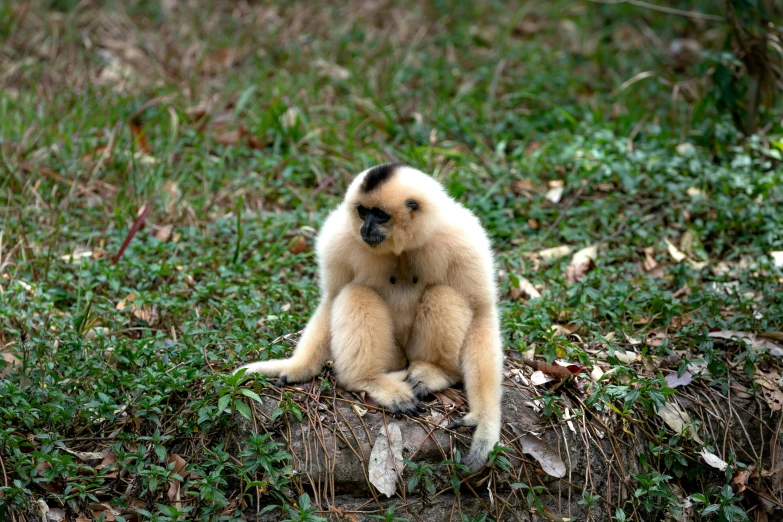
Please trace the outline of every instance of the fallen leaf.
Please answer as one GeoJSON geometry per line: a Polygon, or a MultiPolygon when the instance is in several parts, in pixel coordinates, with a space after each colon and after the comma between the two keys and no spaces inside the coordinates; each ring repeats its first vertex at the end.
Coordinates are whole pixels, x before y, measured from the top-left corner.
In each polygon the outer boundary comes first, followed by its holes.
{"type": "Polygon", "coordinates": [[[762,394],[765,400],[772,411],[781,411],[783,408],[783,392],[779,389],[770,390],[766,388],[762,388],[762,394]]]}
{"type": "Polygon", "coordinates": [[[774,266],[777,267],[783,267],[783,251],[774,251],[770,252],[770,254],[771,258],[772,256],[774,266]]]}
{"type": "Polygon", "coordinates": [[[238,144],[243,138],[243,134],[240,129],[236,129],[217,134],[213,137],[218,144],[225,146],[230,146],[238,144]]]}
{"type": "Polygon", "coordinates": [[[313,65],[322,76],[326,76],[333,80],[346,80],[351,77],[351,73],[348,69],[320,58],[313,62],[313,65]]]}
{"type": "Polygon", "coordinates": [[[667,239],[663,239],[666,244],[670,255],[675,262],[680,263],[688,257],[682,252],[674,245],[667,239]]]}
{"type": "Polygon", "coordinates": [[[665,376],[666,381],[671,388],[676,388],[682,386],[686,386],[692,382],[692,376],[690,372],[686,370],[682,376],[678,376],[677,372],[670,373],[665,376]]]}
{"type": "Polygon", "coordinates": [[[700,454],[705,462],[710,466],[719,470],[723,471],[728,467],[728,463],[727,463],[714,454],[706,450],[706,448],[701,450],[700,454]]]}
{"type": "Polygon", "coordinates": [[[87,452],[77,451],[66,448],[63,449],[67,452],[75,456],[81,460],[87,462],[93,460],[102,460],[105,456],[99,452],[87,452]]]}
{"type": "Polygon", "coordinates": [[[92,522],[92,519],[86,515],[81,515],[75,519],[75,522],[92,522]]]}
{"type": "Polygon", "coordinates": [[[578,330],[578,327],[574,325],[570,326],[566,326],[558,324],[555,324],[550,327],[559,335],[568,336],[572,334],[578,330]]]}
{"type": "Polygon", "coordinates": [[[592,269],[595,265],[595,261],[598,255],[598,245],[592,245],[576,252],[573,256],[571,262],[567,268],[566,273],[567,282],[572,285],[583,280],[588,271],[592,269]]]}
{"type": "Polygon", "coordinates": [[[226,71],[243,58],[246,53],[233,47],[225,47],[206,55],[201,65],[201,73],[208,75],[216,75],[226,71]]]}
{"type": "Polygon", "coordinates": [[[511,287],[510,291],[512,299],[519,299],[520,297],[524,297],[528,299],[533,299],[540,298],[541,294],[529,280],[523,277],[518,277],[518,285],[511,287]]]}
{"type": "Polygon", "coordinates": [[[720,331],[711,332],[707,335],[712,338],[731,340],[743,341],[752,348],[757,349],[765,349],[771,351],[783,350],[783,346],[774,340],[776,336],[772,333],[756,334],[748,332],[738,331],[728,331],[724,330],[720,331]]]}
{"type": "Polygon", "coordinates": [[[560,379],[566,378],[580,373],[582,369],[580,365],[567,362],[556,361],[551,364],[544,361],[529,359],[524,359],[525,364],[534,369],[560,379]]]}
{"type": "Polygon", "coordinates": [[[532,182],[528,179],[518,179],[513,182],[512,186],[512,190],[515,194],[529,196],[534,189],[532,182]]]}
{"type": "Polygon", "coordinates": [[[736,493],[740,493],[746,489],[749,477],[755,471],[755,466],[751,466],[746,469],[738,470],[734,477],[732,479],[731,483],[735,492],[736,493]]]}
{"type": "Polygon", "coordinates": [[[644,249],[645,259],[643,265],[645,271],[650,272],[657,268],[658,264],[654,257],[654,247],[648,247],[644,249]]]}
{"type": "Polygon", "coordinates": [[[167,241],[172,238],[173,230],[173,225],[165,225],[158,228],[155,234],[156,239],[163,241],[167,241]]]}
{"type": "Polygon", "coordinates": [[[631,364],[637,361],[639,358],[638,354],[632,351],[616,350],[614,356],[624,364],[631,364]]]}
{"type": "Polygon", "coordinates": [[[0,379],[4,379],[11,371],[13,369],[21,365],[21,361],[14,355],[8,352],[3,352],[2,357],[5,362],[4,368],[0,368],[0,379]]]}
{"type": "Polygon", "coordinates": [[[680,239],[680,243],[679,248],[682,252],[688,255],[692,254],[693,246],[695,240],[695,236],[693,232],[689,229],[683,233],[680,239]]]}
{"type": "Polygon", "coordinates": [[[53,522],[59,522],[65,520],[66,516],[65,511],[59,508],[50,508],[46,515],[46,520],[53,522]]]}
{"type": "Polygon", "coordinates": [[[537,252],[533,255],[540,258],[545,261],[551,261],[567,255],[572,251],[572,248],[566,245],[561,245],[561,246],[545,249],[537,252]]]}
{"type": "Polygon", "coordinates": [[[550,382],[558,380],[557,378],[552,376],[548,375],[541,371],[535,371],[531,376],[530,380],[533,385],[542,386],[550,382]]]}
{"type": "Polygon", "coordinates": [[[293,254],[300,254],[308,250],[308,245],[306,240],[303,236],[299,236],[289,247],[289,251],[293,254]]]}
{"type": "Polygon", "coordinates": [[[694,428],[692,421],[688,413],[681,408],[676,402],[668,402],[659,407],[657,413],[674,432],[680,435],[684,434],[687,430],[688,434],[698,443],[702,443],[694,428]]]}
{"type": "Polygon", "coordinates": [[[522,434],[520,430],[515,425],[511,425],[513,433],[518,436],[518,440],[522,449],[523,453],[531,455],[541,466],[544,472],[551,476],[558,478],[564,477],[566,473],[566,467],[559,455],[547,442],[540,439],[529,433],[522,434]]]}
{"type": "Polygon", "coordinates": [[[355,412],[359,417],[363,417],[368,413],[367,409],[357,405],[358,404],[352,404],[352,407],[355,412]]]}
{"type": "Polygon", "coordinates": [[[550,188],[545,195],[545,199],[555,204],[559,203],[561,199],[564,192],[564,183],[560,180],[549,182],[550,188]]]}
{"type": "Polygon", "coordinates": [[[390,423],[388,427],[388,434],[385,427],[381,428],[371,451],[368,469],[369,480],[378,490],[389,498],[395,494],[398,476],[403,465],[402,453],[403,445],[401,430],[397,423],[390,423]]]}
{"type": "Polygon", "coordinates": [[[534,35],[540,32],[545,27],[545,18],[533,15],[531,16],[527,16],[518,23],[512,30],[512,34],[521,37],[526,37],[534,35]]]}
{"type": "Polygon", "coordinates": [[[301,118],[301,112],[298,108],[294,107],[289,107],[280,117],[280,123],[284,129],[290,129],[294,128],[301,118]]]}
{"type": "Polygon", "coordinates": [[[599,381],[603,376],[604,375],[604,371],[596,364],[590,374],[591,378],[595,381],[599,381]]]}
{"type": "Polygon", "coordinates": [[[67,254],[59,256],[60,259],[68,262],[74,264],[80,264],[80,260],[87,259],[93,257],[93,251],[89,250],[84,251],[77,251],[67,254]]]}

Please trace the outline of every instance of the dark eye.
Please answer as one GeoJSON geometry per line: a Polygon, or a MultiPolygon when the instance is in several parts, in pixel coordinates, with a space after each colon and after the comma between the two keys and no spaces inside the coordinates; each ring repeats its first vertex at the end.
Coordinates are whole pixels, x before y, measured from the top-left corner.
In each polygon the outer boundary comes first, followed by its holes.
{"type": "Polygon", "coordinates": [[[359,217],[364,221],[367,217],[369,212],[367,208],[363,206],[359,205],[357,208],[357,210],[359,217]]]}
{"type": "Polygon", "coordinates": [[[380,223],[384,223],[390,220],[390,215],[378,209],[373,209],[373,214],[376,219],[376,222],[380,223]]]}

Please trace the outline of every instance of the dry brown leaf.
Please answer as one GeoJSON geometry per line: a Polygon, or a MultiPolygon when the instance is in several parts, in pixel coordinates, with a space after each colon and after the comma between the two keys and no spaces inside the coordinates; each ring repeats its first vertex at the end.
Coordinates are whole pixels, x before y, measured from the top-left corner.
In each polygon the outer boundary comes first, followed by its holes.
{"type": "Polygon", "coordinates": [[[390,498],[396,493],[397,480],[403,468],[403,460],[402,456],[403,442],[400,427],[397,423],[390,423],[388,427],[384,426],[379,431],[371,452],[368,468],[369,481],[382,493],[390,498]]]}
{"type": "Polygon", "coordinates": [[[329,62],[320,58],[313,62],[313,66],[317,69],[320,74],[333,80],[348,80],[351,76],[351,72],[347,69],[334,63],[329,62]]]}
{"type": "Polygon", "coordinates": [[[755,466],[751,465],[746,469],[738,470],[734,477],[732,479],[731,483],[736,494],[746,490],[749,477],[753,474],[755,470],[755,466]]]}
{"type": "Polygon", "coordinates": [[[292,254],[300,254],[306,252],[309,248],[306,239],[302,236],[300,236],[290,245],[289,250],[292,254]]]}
{"type": "Polygon", "coordinates": [[[555,204],[559,203],[562,198],[564,191],[564,184],[562,180],[556,180],[549,183],[550,188],[545,195],[545,199],[555,204]]]}
{"type": "Polygon", "coordinates": [[[592,245],[576,252],[573,256],[571,262],[567,268],[566,273],[567,282],[572,285],[583,280],[585,276],[595,265],[595,261],[598,255],[598,245],[592,245]]]}
{"type": "Polygon", "coordinates": [[[673,372],[666,375],[665,379],[670,388],[676,388],[681,386],[685,386],[689,385],[692,381],[692,376],[690,372],[686,370],[681,377],[678,376],[678,372],[673,372]]]}
{"type": "Polygon", "coordinates": [[[518,277],[519,285],[510,287],[510,292],[512,299],[516,300],[522,297],[529,299],[541,298],[541,294],[529,280],[523,277],[518,277]]]}
{"type": "Polygon", "coordinates": [[[226,47],[208,54],[204,59],[201,66],[201,73],[208,75],[216,75],[225,72],[236,63],[243,59],[246,52],[233,47],[226,47]]]}
{"type": "Polygon", "coordinates": [[[359,417],[363,417],[368,413],[368,409],[362,407],[356,404],[352,404],[352,407],[354,411],[359,417]]]}
{"type": "Polygon", "coordinates": [[[522,19],[512,30],[512,35],[520,37],[525,37],[532,36],[540,32],[545,27],[545,19],[542,17],[534,15],[529,15],[522,19]]]}
{"type": "Polygon", "coordinates": [[[105,457],[101,452],[89,452],[77,451],[66,448],[63,449],[67,452],[75,456],[84,462],[88,462],[94,460],[101,460],[105,457]]]}
{"type": "Polygon", "coordinates": [[[566,245],[561,245],[561,246],[545,249],[537,252],[533,254],[534,257],[538,257],[545,261],[551,261],[567,255],[572,251],[572,248],[566,245]]]}
{"type": "Polygon", "coordinates": [[[765,349],[777,353],[783,349],[783,345],[774,340],[774,333],[756,334],[750,332],[736,331],[717,331],[708,333],[708,337],[722,339],[743,341],[752,348],[757,349],[765,349]]]}
{"type": "Polygon", "coordinates": [[[155,234],[156,239],[163,241],[167,241],[172,238],[173,229],[173,225],[165,225],[158,228],[155,234]]]}
{"type": "Polygon", "coordinates": [[[550,382],[559,380],[557,378],[552,376],[548,375],[541,371],[534,371],[530,378],[530,381],[533,385],[542,386],[550,382]]]}
{"type": "Polygon", "coordinates": [[[562,379],[581,373],[582,369],[581,365],[565,362],[556,361],[551,364],[544,361],[529,359],[525,359],[523,363],[534,369],[557,378],[562,379]]]}
{"type": "Polygon", "coordinates": [[[235,129],[229,131],[217,134],[214,137],[215,141],[221,145],[226,146],[230,146],[238,144],[242,139],[244,135],[240,129],[235,129]]]}
{"type": "Polygon", "coordinates": [[[681,262],[687,258],[686,254],[681,251],[667,239],[663,239],[667,246],[668,251],[673,260],[677,263],[681,262]]]}
{"type": "Polygon", "coordinates": [[[534,186],[529,179],[516,179],[512,184],[512,190],[515,194],[530,197],[532,192],[534,191],[534,186]]]}
{"type": "Polygon", "coordinates": [[[728,466],[728,464],[716,455],[710,452],[703,448],[700,453],[700,454],[706,463],[712,467],[717,469],[723,472],[728,466]]]}
{"type": "Polygon", "coordinates": [[[644,249],[645,259],[643,265],[645,271],[650,272],[657,268],[658,264],[654,257],[654,247],[648,247],[644,249]]]}
{"type": "Polygon", "coordinates": [[[657,413],[674,432],[680,435],[687,433],[695,441],[701,444],[702,442],[695,429],[692,421],[688,413],[681,408],[676,402],[668,402],[659,407],[657,413]]]}
{"type": "Polygon", "coordinates": [[[530,433],[522,433],[518,426],[511,424],[512,430],[517,437],[523,452],[530,455],[535,458],[542,468],[548,475],[558,478],[564,477],[566,473],[566,467],[559,455],[547,442],[536,437],[530,433]]]}
{"type": "Polygon", "coordinates": [[[0,371],[0,379],[4,379],[14,368],[21,366],[21,361],[14,355],[8,352],[2,352],[2,358],[4,359],[5,363],[4,367],[0,371]]]}
{"type": "Polygon", "coordinates": [[[75,522],[92,522],[92,518],[91,518],[88,516],[83,514],[81,515],[75,519],[75,522]]]}

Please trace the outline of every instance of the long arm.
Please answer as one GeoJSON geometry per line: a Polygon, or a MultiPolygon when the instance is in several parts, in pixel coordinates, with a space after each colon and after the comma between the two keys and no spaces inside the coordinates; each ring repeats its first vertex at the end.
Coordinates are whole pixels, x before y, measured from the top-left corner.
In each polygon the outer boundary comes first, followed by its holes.
{"type": "Polygon", "coordinates": [[[453,261],[449,271],[449,283],[467,299],[474,314],[460,353],[460,365],[469,405],[470,412],[456,424],[476,427],[469,452],[464,461],[472,471],[476,471],[484,465],[490,452],[500,437],[503,359],[503,351],[499,320],[496,305],[496,295],[493,264],[489,242],[485,239],[482,245],[468,244],[453,261]]]}
{"type": "Polygon", "coordinates": [[[294,352],[290,358],[255,362],[241,367],[234,372],[246,367],[248,373],[256,373],[280,377],[283,382],[301,382],[310,379],[319,373],[330,355],[330,327],[332,304],[339,293],[353,278],[352,270],[337,255],[340,251],[340,239],[334,235],[334,215],[324,225],[319,241],[319,260],[320,264],[322,299],[314,314],[308,323],[294,352]]]}
{"type": "Polygon", "coordinates": [[[463,347],[461,362],[464,382],[469,404],[470,412],[463,420],[464,424],[476,427],[469,452],[464,461],[473,472],[483,467],[489,453],[500,438],[501,422],[502,369],[503,357],[497,314],[492,306],[477,310],[463,347]]]}

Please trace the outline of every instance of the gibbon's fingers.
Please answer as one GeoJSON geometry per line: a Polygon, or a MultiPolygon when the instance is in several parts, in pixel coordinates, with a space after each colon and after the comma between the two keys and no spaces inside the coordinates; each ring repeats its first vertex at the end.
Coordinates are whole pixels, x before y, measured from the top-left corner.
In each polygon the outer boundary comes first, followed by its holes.
{"type": "Polygon", "coordinates": [[[291,358],[287,359],[262,361],[248,364],[237,369],[234,373],[243,368],[247,368],[247,373],[256,373],[276,377],[280,377],[279,384],[295,383],[310,380],[320,372],[329,356],[329,318],[331,305],[324,301],[319,306],[305,329],[301,338],[291,358]]]}
{"type": "Polygon", "coordinates": [[[490,451],[499,440],[501,425],[502,348],[500,344],[499,328],[497,318],[493,310],[484,310],[479,312],[465,341],[461,360],[464,380],[470,411],[462,421],[474,423],[476,427],[470,449],[464,462],[473,472],[478,471],[486,462],[490,451]]]}
{"type": "Polygon", "coordinates": [[[333,302],[331,324],[334,368],[339,382],[348,389],[367,392],[381,405],[397,413],[412,415],[417,411],[418,403],[409,385],[403,379],[405,372],[393,371],[398,359],[398,351],[394,343],[392,317],[387,305],[378,293],[365,286],[352,284],[345,287],[333,302]]]}

